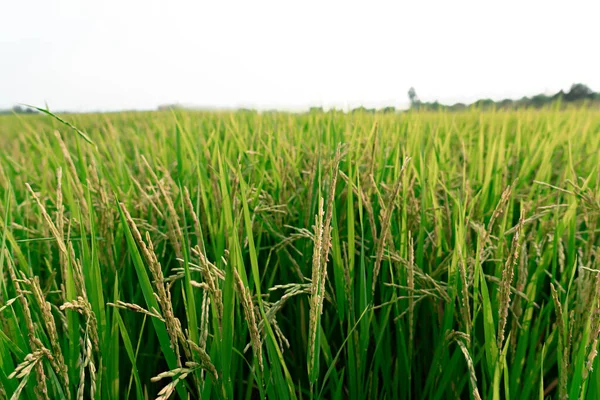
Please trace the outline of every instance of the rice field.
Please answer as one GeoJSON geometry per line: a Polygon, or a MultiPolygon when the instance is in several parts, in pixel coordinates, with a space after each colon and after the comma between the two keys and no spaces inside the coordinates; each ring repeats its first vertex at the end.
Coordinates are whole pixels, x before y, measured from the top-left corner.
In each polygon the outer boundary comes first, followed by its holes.
{"type": "Polygon", "coordinates": [[[588,109],[381,113],[312,112],[307,114],[175,111],[76,115],[0,116],[0,399],[357,399],[595,399],[600,398],[600,377],[597,354],[600,331],[600,168],[600,112],[588,109]]]}

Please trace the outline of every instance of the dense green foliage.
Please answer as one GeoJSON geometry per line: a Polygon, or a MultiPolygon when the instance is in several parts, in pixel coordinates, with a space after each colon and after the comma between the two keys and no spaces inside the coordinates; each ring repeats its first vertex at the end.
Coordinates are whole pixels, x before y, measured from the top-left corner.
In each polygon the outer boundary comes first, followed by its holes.
{"type": "Polygon", "coordinates": [[[78,131],[49,116],[0,116],[0,398],[155,398],[159,395],[187,398],[348,398],[352,399],[457,398],[600,398],[600,376],[596,354],[600,332],[600,278],[598,260],[600,196],[600,113],[583,109],[444,113],[326,113],[290,114],[162,112],[64,116],[78,131]]]}

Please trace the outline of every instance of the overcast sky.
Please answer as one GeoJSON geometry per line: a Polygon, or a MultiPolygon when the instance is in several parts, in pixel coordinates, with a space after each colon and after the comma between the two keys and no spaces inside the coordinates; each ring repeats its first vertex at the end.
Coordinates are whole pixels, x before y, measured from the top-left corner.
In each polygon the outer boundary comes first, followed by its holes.
{"type": "Polygon", "coordinates": [[[407,90],[413,85],[423,101],[468,102],[484,97],[499,99],[568,89],[573,82],[582,82],[600,91],[600,1],[404,1],[260,1],[106,0],[100,1],[0,0],[0,109],[19,103],[42,105],[47,102],[51,109],[80,111],[154,108],[160,104],[179,103],[200,106],[298,109],[310,106],[339,107],[407,106],[407,90]]]}

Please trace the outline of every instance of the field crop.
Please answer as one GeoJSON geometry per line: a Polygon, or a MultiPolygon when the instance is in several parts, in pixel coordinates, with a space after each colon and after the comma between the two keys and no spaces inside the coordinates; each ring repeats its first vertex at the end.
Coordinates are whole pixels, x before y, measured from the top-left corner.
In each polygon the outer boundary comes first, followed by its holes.
{"type": "Polygon", "coordinates": [[[597,353],[600,328],[599,218],[600,214],[600,112],[587,109],[379,114],[359,113],[151,112],[61,116],[67,124],[49,115],[0,117],[0,399],[36,399],[199,398],[454,399],[600,398],[600,377],[597,353]]]}

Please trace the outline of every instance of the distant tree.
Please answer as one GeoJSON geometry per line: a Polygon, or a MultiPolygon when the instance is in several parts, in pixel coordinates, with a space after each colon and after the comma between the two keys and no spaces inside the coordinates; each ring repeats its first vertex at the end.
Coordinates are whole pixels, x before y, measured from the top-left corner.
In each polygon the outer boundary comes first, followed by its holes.
{"type": "Polygon", "coordinates": [[[383,114],[384,113],[395,113],[396,111],[395,107],[389,106],[382,109],[383,114]]]}
{"type": "Polygon", "coordinates": [[[565,96],[565,101],[575,101],[587,99],[593,99],[595,93],[586,85],[579,83],[577,83],[572,85],[569,92],[565,96]]]}
{"type": "Polygon", "coordinates": [[[411,104],[411,108],[419,108],[420,104],[421,104],[420,100],[417,95],[415,90],[414,87],[411,87],[408,92],[409,99],[411,104]]]}
{"type": "Polygon", "coordinates": [[[526,107],[528,104],[529,106],[530,98],[526,96],[525,96],[515,102],[515,105],[518,107],[526,107]]]}
{"type": "Polygon", "coordinates": [[[463,103],[457,103],[447,108],[451,111],[457,111],[464,110],[466,107],[467,106],[463,103]]]}
{"type": "Polygon", "coordinates": [[[552,96],[552,99],[555,100],[561,99],[565,97],[565,92],[562,90],[556,93],[556,94],[552,96]]]}
{"type": "Polygon", "coordinates": [[[476,107],[483,108],[489,108],[496,104],[495,103],[493,100],[488,98],[489,99],[481,99],[472,104],[476,106],[476,107]]]}
{"type": "Polygon", "coordinates": [[[504,99],[498,103],[499,107],[506,109],[511,108],[513,107],[514,103],[512,99],[504,99]]]}
{"type": "Polygon", "coordinates": [[[549,97],[543,94],[539,94],[537,95],[532,97],[529,102],[531,105],[537,108],[540,108],[547,104],[551,103],[551,97],[549,97]]]}

